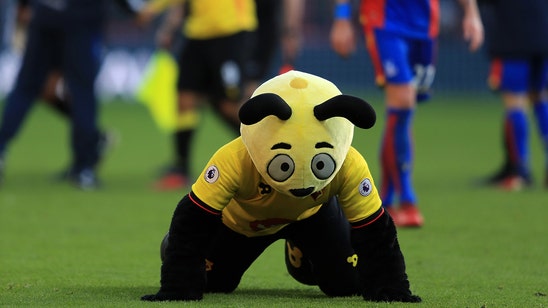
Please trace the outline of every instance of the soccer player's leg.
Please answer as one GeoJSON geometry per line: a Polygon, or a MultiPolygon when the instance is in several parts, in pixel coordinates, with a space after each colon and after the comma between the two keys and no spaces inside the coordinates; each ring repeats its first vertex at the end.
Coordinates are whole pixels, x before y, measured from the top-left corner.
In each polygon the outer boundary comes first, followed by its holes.
{"type": "Polygon", "coordinates": [[[240,132],[240,121],[238,115],[239,108],[244,98],[245,84],[247,74],[245,69],[247,58],[249,52],[246,48],[249,44],[250,37],[249,33],[242,32],[229,36],[214,40],[209,51],[212,70],[211,75],[212,79],[209,88],[209,93],[214,110],[232,130],[235,136],[238,136],[240,132]]]}
{"type": "Polygon", "coordinates": [[[73,156],[73,165],[74,175],[71,179],[72,183],[82,190],[92,190],[97,188],[99,184],[96,174],[96,167],[99,161],[99,154],[97,146],[100,137],[100,133],[98,125],[99,109],[98,99],[95,92],[95,80],[100,68],[101,58],[97,50],[102,41],[101,27],[97,26],[66,33],[63,54],[63,71],[69,91],[73,99],[71,118],[72,124],[72,132],[71,141],[73,156]]]}
{"type": "Polygon", "coordinates": [[[17,134],[35,100],[38,96],[51,66],[50,59],[52,59],[57,51],[55,47],[58,46],[47,36],[42,33],[45,29],[40,28],[39,24],[29,28],[27,45],[17,77],[13,88],[6,99],[0,122],[0,174],[4,171],[7,157],[8,145],[17,134]]]}
{"type": "Polygon", "coordinates": [[[174,158],[173,163],[161,170],[160,175],[154,185],[154,189],[161,191],[169,191],[183,189],[190,185],[190,178],[191,168],[190,155],[196,128],[200,120],[200,114],[195,106],[198,99],[196,93],[190,91],[180,90],[178,97],[178,106],[176,127],[172,137],[174,158]]]}
{"type": "MultiPolygon", "coordinates": [[[[422,218],[418,212],[415,194],[412,181],[413,155],[413,140],[411,130],[414,110],[410,109],[388,109],[387,122],[385,128],[385,136],[383,140],[382,151],[382,160],[395,190],[399,193],[400,203],[400,208],[396,211],[387,208],[390,214],[393,218],[397,226],[418,226],[422,225],[422,218]]],[[[383,187],[382,193],[385,192],[383,187]]]]}
{"type": "MultiPolygon", "coordinates": [[[[280,42],[280,37],[282,26],[282,7],[285,11],[284,5],[284,1],[271,0],[256,1],[256,7],[258,26],[256,30],[250,33],[249,48],[250,52],[244,68],[246,77],[244,97],[250,97],[263,80],[268,79],[269,71],[280,42]]],[[[283,58],[281,63],[285,64],[285,58],[283,58]]]]}
{"type": "Polygon", "coordinates": [[[412,47],[410,50],[410,59],[413,71],[413,83],[416,90],[416,100],[418,104],[429,100],[431,95],[431,87],[435,78],[436,70],[435,63],[434,63],[437,41],[433,39],[421,39],[412,41],[412,47]]]}
{"type": "MultiPolygon", "coordinates": [[[[388,104],[395,104],[390,108],[388,117],[395,117],[393,132],[394,139],[393,151],[396,163],[396,182],[400,192],[400,210],[395,216],[396,225],[402,227],[419,227],[423,225],[424,219],[418,208],[412,177],[414,162],[413,152],[414,144],[412,128],[416,104],[428,100],[430,96],[430,89],[435,77],[434,55],[436,48],[436,40],[429,38],[405,40],[409,59],[407,69],[402,69],[402,76],[394,76],[393,80],[388,79],[387,97],[394,97],[387,100],[388,104]],[[407,73],[412,70],[412,78],[409,84],[407,73]],[[392,88],[390,84],[398,84],[392,88]]],[[[398,67],[406,67],[402,61],[398,67]]]]}
{"type": "Polygon", "coordinates": [[[49,75],[44,86],[41,97],[47,105],[60,115],[65,118],[70,118],[71,112],[71,107],[68,99],[68,95],[61,72],[57,69],[54,69],[49,75]]]}
{"type": "Polygon", "coordinates": [[[328,296],[350,296],[359,294],[359,282],[358,273],[356,269],[357,259],[352,248],[350,240],[350,225],[338,205],[335,196],[330,201],[323,205],[319,211],[311,217],[288,226],[285,231],[290,247],[286,246],[286,251],[292,255],[285,257],[290,259],[286,264],[289,272],[296,280],[306,284],[318,285],[321,290],[328,296]]]}
{"type": "MultiPolygon", "coordinates": [[[[381,173],[382,177],[381,179],[380,192],[383,203],[383,205],[394,218],[396,215],[396,207],[394,206],[395,188],[392,166],[394,166],[393,158],[390,148],[392,146],[391,135],[385,128],[381,143],[380,151],[381,173]]],[[[374,68],[376,86],[383,89],[386,85],[386,74],[391,72],[385,72],[385,68],[383,65],[383,53],[387,50],[397,50],[396,43],[390,44],[391,40],[389,35],[387,39],[383,38],[386,34],[384,32],[376,30],[365,29],[366,40],[368,43],[366,46],[372,63],[374,68]],[[385,47],[388,43],[389,47],[385,47]]],[[[387,126],[389,125],[387,121],[387,126]]]]}
{"type": "Polygon", "coordinates": [[[198,109],[198,101],[201,99],[200,92],[203,86],[207,81],[206,71],[204,67],[203,56],[205,53],[203,45],[193,40],[187,40],[182,50],[177,59],[178,67],[177,91],[178,93],[175,130],[172,136],[174,158],[172,163],[167,166],[164,170],[161,170],[159,177],[154,184],[155,189],[161,191],[166,191],[179,190],[185,188],[190,184],[189,179],[191,170],[190,154],[196,129],[200,121],[200,115],[198,109]]]}
{"type": "Polygon", "coordinates": [[[544,171],[544,187],[548,189],[548,88],[545,87],[548,83],[548,58],[536,60],[533,64],[536,69],[532,86],[533,92],[530,98],[533,104],[533,109],[538,131],[540,136],[541,144],[544,151],[545,168],[544,171]]]}
{"type": "Polygon", "coordinates": [[[504,150],[506,161],[500,171],[487,179],[486,183],[498,186],[506,190],[518,190],[526,186],[531,185],[532,180],[529,168],[529,126],[527,114],[528,104],[528,96],[527,94],[531,77],[531,68],[527,60],[512,60],[494,59],[491,64],[491,69],[489,78],[490,86],[495,90],[499,91],[501,95],[505,110],[503,121],[503,129],[502,133],[504,142],[504,150]]]}
{"type": "Polygon", "coordinates": [[[53,47],[48,42],[37,26],[29,28],[28,46],[25,51],[19,71],[12,91],[8,94],[0,123],[1,124],[0,137],[0,152],[2,152],[6,143],[14,137],[17,133],[28,112],[36,99],[46,78],[50,66],[49,62],[56,52],[53,47]]]}
{"type": "MultiPolygon", "coordinates": [[[[412,180],[412,173],[414,161],[413,154],[414,143],[412,131],[414,112],[416,105],[417,86],[414,78],[414,64],[421,63],[428,68],[427,62],[431,61],[431,53],[418,51],[432,49],[432,41],[416,42],[384,31],[376,30],[374,34],[375,48],[370,47],[369,52],[374,62],[379,62],[375,65],[378,84],[382,82],[385,90],[385,100],[387,112],[386,121],[381,147],[381,165],[383,177],[381,184],[381,195],[383,199],[383,204],[393,218],[396,225],[405,227],[410,226],[419,226],[423,225],[423,219],[417,207],[417,202],[412,180]],[[393,198],[392,193],[398,194],[400,206],[397,210],[392,208],[393,198]],[[420,50],[412,53],[414,49],[420,50]],[[420,55],[409,58],[415,54],[420,55]]],[[[430,77],[422,76],[424,88],[430,77]]]]}

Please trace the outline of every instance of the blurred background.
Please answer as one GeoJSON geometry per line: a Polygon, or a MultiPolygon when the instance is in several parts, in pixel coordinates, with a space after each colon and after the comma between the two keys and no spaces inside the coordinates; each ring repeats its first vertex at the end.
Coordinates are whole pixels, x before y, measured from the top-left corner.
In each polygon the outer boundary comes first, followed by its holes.
{"type": "MultiPolygon", "coordinates": [[[[382,93],[374,87],[373,70],[362,39],[358,44],[359,48],[349,59],[341,59],[331,49],[329,43],[329,31],[332,19],[332,0],[307,0],[303,29],[303,48],[296,62],[296,69],[319,75],[334,82],[345,92],[355,92],[374,91],[377,95],[382,93]]],[[[103,102],[118,99],[132,101],[134,93],[140,81],[147,62],[154,49],[154,36],[156,25],[146,28],[139,28],[128,14],[112,3],[108,8],[110,16],[106,31],[106,43],[102,68],[97,81],[97,90],[103,102]]],[[[433,88],[434,93],[445,92],[474,93],[487,91],[486,79],[488,71],[488,62],[484,50],[471,54],[463,41],[460,26],[460,8],[456,0],[440,0],[441,8],[441,31],[437,64],[437,74],[433,88]]],[[[4,97],[11,88],[19,65],[21,54],[12,47],[16,0],[0,0],[0,100],[4,97]]],[[[272,75],[275,75],[280,65],[278,58],[272,65],[272,75]]]]}

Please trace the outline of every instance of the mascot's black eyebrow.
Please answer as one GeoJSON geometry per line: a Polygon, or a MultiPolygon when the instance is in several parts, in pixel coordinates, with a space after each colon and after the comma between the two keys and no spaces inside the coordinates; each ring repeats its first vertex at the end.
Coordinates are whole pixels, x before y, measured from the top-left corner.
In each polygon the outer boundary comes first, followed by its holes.
{"type": "MultiPolygon", "coordinates": [[[[357,97],[342,94],[333,97],[314,107],[314,115],[319,121],[323,121],[333,117],[343,117],[347,119],[359,128],[367,129],[372,128],[376,121],[376,115],[374,110],[371,105],[365,101],[357,97]]],[[[283,121],[287,120],[291,117],[292,113],[291,107],[279,96],[273,93],[263,93],[251,98],[240,107],[239,114],[239,118],[242,124],[247,125],[252,125],[259,122],[264,118],[270,115],[276,116],[283,121]]]]}
{"type": "MultiPolygon", "coordinates": [[[[292,148],[293,147],[289,144],[285,143],[281,142],[283,143],[278,143],[272,146],[271,149],[271,150],[280,149],[286,149],[288,150],[292,148]]],[[[316,142],[315,148],[334,148],[334,146],[327,142],[318,142],[317,144],[316,142]]]]}
{"type": "Polygon", "coordinates": [[[316,142],[315,148],[334,148],[334,146],[327,142],[318,142],[317,144],[316,142]]]}
{"type": "Polygon", "coordinates": [[[286,149],[288,150],[292,148],[292,146],[290,144],[281,142],[276,144],[271,147],[271,150],[280,149],[286,149]]]}

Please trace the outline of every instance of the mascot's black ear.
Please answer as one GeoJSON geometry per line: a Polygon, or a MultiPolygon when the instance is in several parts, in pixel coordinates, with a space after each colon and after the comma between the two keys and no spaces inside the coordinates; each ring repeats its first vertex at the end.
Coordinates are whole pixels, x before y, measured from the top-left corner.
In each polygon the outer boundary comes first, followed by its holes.
{"type": "Polygon", "coordinates": [[[291,117],[292,111],[289,105],[279,96],[273,93],[263,93],[265,94],[260,94],[251,98],[240,107],[239,114],[239,118],[242,123],[246,125],[251,125],[257,123],[267,116],[273,115],[282,120],[286,120],[291,117]]]}
{"type": "Polygon", "coordinates": [[[314,107],[314,114],[317,119],[321,121],[334,117],[343,117],[347,119],[359,128],[367,129],[372,128],[376,121],[376,113],[370,104],[360,98],[347,95],[338,95],[328,100],[321,104],[314,107]]]}

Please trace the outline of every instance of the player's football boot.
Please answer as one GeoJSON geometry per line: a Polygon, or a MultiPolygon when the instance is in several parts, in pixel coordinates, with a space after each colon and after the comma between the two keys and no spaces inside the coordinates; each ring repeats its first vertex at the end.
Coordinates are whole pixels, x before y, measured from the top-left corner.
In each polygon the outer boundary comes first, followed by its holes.
{"type": "Polygon", "coordinates": [[[396,227],[420,227],[424,224],[424,219],[417,206],[411,204],[403,203],[398,210],[396,216],[394,220],[396,227]]]}
{"type": "Polygon", "coordinates": [[[171,191],[184,189],[188,187],[189,181],[187,175],[179,169],[173,166],[163,173],[157,181],[153,185],[155,190],[162,191],[171,191]]]}
{"type": "Polygon", "coordinates": [[[499,171],[481,181],[483,185],[490,186],[498,186],[507,178],[515,174],[516,173],[513,169],[509,164],[505,164],[499,171]]]}
{"type": "Polygon", "coordinates": [[[503,190],[508,191],[519,191],[527,187],[532,186],[533,182],[532,177],[528,174],[520,174],[517,170],[517,168],[514,168],[508,164],[505,164],[498,172],[493,175],[482,181],[483,185],[497,187],[503,190]]]}
{"type": "Polygon", "coordinates": [[[395,222],[397,216],[399,212],[397,208],[393,206],[386,206],[385,209],[395,222]]]}
{"type": "Polygon", "coordinates": [[[531,186],[532,185],[532,181],[530,177],[526,177],[518,175],[509,175],[501,180],[498,184],[498,188],[499,186],[502,190],[509,191],[519,191],[531,186]]]}
{"type": "Polygon", "coordinates": [[[95,190],[99,188],[99,183],[95,174],[94,170],[90,169],[85,169],[79,172],[73,172],[69,174],[69,179],[71,183],[82,190],[86,191],[90,191],[95,190]]]}
{"type": "MultiPolygon", "coordinates": [[[[116,132],[109,131],[100,132],[99,139],[97,143],[98,162],[95,167],[97,167],[104,159],[106,155],[117,143],[119,138],[116,132]]],[[[67,168],[53,175],[53,180],[57,182],[72,181],[74,182],[74,178],[77,177],[73,167],[67,167],[67,168]]]]}

